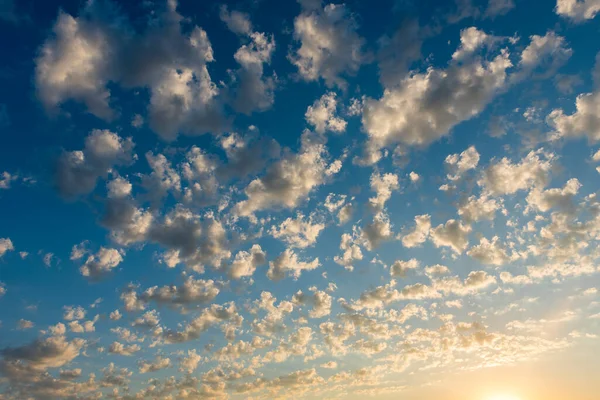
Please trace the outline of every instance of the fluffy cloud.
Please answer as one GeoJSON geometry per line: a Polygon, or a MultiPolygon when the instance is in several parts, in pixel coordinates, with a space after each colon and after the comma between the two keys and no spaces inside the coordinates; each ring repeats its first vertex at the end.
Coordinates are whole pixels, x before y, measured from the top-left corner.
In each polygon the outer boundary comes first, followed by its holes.
{"type": "Polygon", "coordinates": [[[322,134],[328,131],[337,133],[344,132],[348,123],[336,115],[337,113],[337,98],[335,92],[329,92],[324,94],[321,98],[315,101],[312,106],[309,106],[305,114],[305,118],[308,124],[314,126],[315,132],[322,134]]]}
{"type": "Polygon", "coordinates": [[[137,352],[141,350],[141,348],[138,344],[127,345],[114,341],[109,347],[108,352],[111,354],[115,354],[125,356],[133,356],[137,352]]]}
{"type": "Polygon", "coordinates": [[[429,235],[431,227],[431,219],[430,215],[427,214],[415,216],[415,227],[407,234],[402,237],[402,243],[404,247],[410,248],[418,246],[426,241],[426,240],[429,235]]]}
{"type": "Polygon", "coordinates": [[[593,19],[600,10],[600,2],[597,0],[557,0],[555,11],[558,15],[568,18],[575,22],[579,23],[588,20],[593,19]]]}
{"type": "Polygon", "coordinates": [[[446,135],[455,125],[480,113],[483,109],[505,85],[507,70],[511,65],[507,52],[503,52],[490,61],[475,60],[462,64],[451,63],[446,70],[431,68],[425,73],[415,73],[402,80],[397,86],[386,88],[382,97],[377,100],[368,98],[364,103],[362,122],[369,139],[366,150],[370,152],[376,152],[380,149],[396,143],[407,145],[426,145],[446,135]]]}
{"type": "Polygon", "coordinates": [[[528,195],[526,199],[528,206],[532,209],[537,211],[546,212],[553,208],[557,208],[566,211],[573,211],[574,207],[573,200],[574,197],[582,186],[578,179],[573,178],[566,182],[564,187],[562,189],[556,188],[544,190],[537,188],[533,188],[528,195]]]}
{"type": "Polygon", "coordinates": [[[430,235],[431,239],[436,247],[446,246],[451,248],[455,252],[459,254],[463,252],[468,245],[468,235],[471,231],[471,227],[468,225],[464,225],[460,222],[450,218],[445,224],[441,224],[431,230],[430,235]]]}
{"type": "Polygon", "coordinates": [[[342,76],[356,73],[366,58],[363,47],[366,41],[356,33],[356,23],[346,5],[342,4],[329,4],[322,8],[320,2],[304,2],[302,12],[294,19],[294,39],[300,43],[300,47],[296,48],[289,56],[290,61],[297,67],[301,78],[307,81],[315,81],[322,78],[328,87],[337,86],[345,89],[347,83],[342,76]]]}
{"type": "Polygon", "coordinates": [[[62,195],[71,197],[90,193],[95,188],[98,178],[105,177],[116,166],[129,164],[135,158],[132,152],[134,144],[130,138],[124,139],[114,133],[107,130],[93,130],[85,141],[84,149],[80,151],[65,152],[59,159],[56,172],[57,186],[62,195]]]}
{"type": "Polygon", "coordinates": [[[0,258],[4,256],[7,252],[12,251],[14,250],[14,246],[10,238],[0,238],[0,258]]]}
{"type": "Polygon", "coordinates": [[[449,180],[454,181],[460,179],[466,171],[476,168],[478,164],[480,159],[480,155],[474,146],[471,146],[460,154],[453,154],[446,156],[445,163],[452,172],[447,176],[449,180]]]}
{"type": "Polygon", "coordinates": [[[390,267],[390,275],[393,277],[406,277],[407,272],[419,268],[419,262],[414,258],[407,261],[396,260],[390,267]]]}
{"type": "Polygon", "coordinates": [[[502,265],[508,262],[511,258],[506,254],[506,250],[498,243],[499,239],[496,235],[491,241],[485,238],[481,238],[479,244],[473,247],[467,251],[467,255],[472,257],[485,264],[502,265]]]}
{"type": "Polygon", "coordinates": [[[268,278],[275,281],[283,279],[286,275],[287,272],[296,279],[298,279],[303,271],[308,271],[313,270],[319,267],[320,263],[318,258],[316,258],[311,261],[304,262],[299,260],[297,255],[291,249],[287,249],[282,253],[273,261],[269,262],[269,269],[267,273],[268,278]]]}
{"type": "Polygon", "coordinates": [[[87,278],[94,280],[102,278],[120,264],[123,260],[123,252],[113,248],[109,248],[101,247],[99,251],[94,255],[90,255],[87,259],[85,263],[80,269],[80,273],[87,278]]]}
{"type": "Polygon", "coordinates": [[[288,218],[281,223],[278,228],[276,225],[272,226],[269,232],[273,237],[281,240],[291,247],[298,248],[306,248],[313,245],[316,241],[321,231],[324,229],[325,225],[321,223],[313,223],[313,218],[312,216],[307,219],[301,214],[298,214],[295,219],[288,218]]]}
{"type": "Polygon", "coordinates": [[[548,31],[544,36],[534,35],[530,36],[530,44],[525,48],[521,54],[521,59],[518,65],[518,70],[511,78],[513,82],[519,81],[531,75],[534,71],[539,71],[539,75],[534,75],[534,77],[543,78],[547,78],[552,76],[556,73],[557,69],[567,62],[571,56],[573,52],[569,47],[564,37],[558,35],[552,31],[548,31]]]}
{"type": "Polygon", "coordinates": [[[289,153],[270,167],[265,175],[252,181],[243,191],[248,198],[235,205],[235,213],[240,216],[249,217],[258,211],[274,207],[289,208],[294,208],[307,198],[313,189],[321,185],[330,173],[326,159],[327,151],[324,145],[314,141],[305,134],[302,139],[301,151],[297,154],[289,153]]]}
{"type": "Polygon", "coordinates": [[[553,129],[555,138],[574,138],[585,137],[591,142],[597,142],[600,138],[600,118],[597,111],[600,107],[600,90],[595,92],[580,94],[577,98],[575,103],[576,111],[568,116],[562,109],[555,109],[547,116],[546,120],[553,129]]]}
{"type": "Polygon", "coordinates": [[[391,198],[392,192],[399,189],[399,185],[398,176],[394,174],[388,173],[381,175],[382,174],[372,173],[370,180],[370,186],[372,191],[376,193],[375,197],[369,199],[370,205],[376,210],[382,210],[384,207],[386,202],[391,198]]]}
{"type": "Polygon", "coordinates": [[[164,334],[164,338],[167,343],[181,343],[196,339],[209,328],[222,322],[228,321],[241,323],[240,318],[241,318],[234,303],[232,302],[222,305],[213,304],[202,310],[201,314],[186,325],[182,331],[177,331],[167,330],[164,334]]]}
{"type": "Polygon", "coordinates": [[[76,338],[69,342],[64,336],[53,336],[43,339],[38,339],[26,345],[19,347],[7,347],[0,351],[4,359],[3,362],[25,362],[29,366],[37,370],[60,367],[67,364],[77,357],[86,343],[85,340],[76,338]]]}
{"type": "Polygon", "coordinates": [[[502,201],[482,195],[478,197],[472,195],[462,202],[458,208],[458,213],[467,223],[476,222],[482,220],[488,220],[493,221],[498,210],[502,208],[502,201]]]}
{"type": "Polygon", "coordinates": [[[151,287],[139,294],[138,298],[144,302],[154,301],[160,304],[179,306],[185,306],[189,305],[207,303],[211,301],[221,292],[213,280],[194,279],[192,276],[189,276],[182,285],[178,286],[173,285],[160,287],[158,286],[151,287]]]}
{"type": "Polygon", "coordinates": [[[555,156],[550,153],[544,153],[543,150],[529,152],[519,163],[512,163],[508,158],[504,157],[499,161],[490,165],[484,172],[483,177],[477,182],[493,195],[502,195],[513,194],[520,190],[528,189],[533,186],[543,187],[547,184],[555,156]]]}
{"type": "Polygon", "coordinates": [[[167,368],[171,366],[171,361],[169,358],[158,356],[152,361],[142,360],[138,362],[139,372],[142,374],[150,372],[155,372],[167,368]]]}
{"type": "Polygon", "coordinates": [[[112,119],[115,113],[111,107],[111,96],[108,82],[119,84],[126,88],[145,87],[150,88],[150,101],[148,108],[151,126],[166,139],[174,139],[180,131],[195,134],[219,129],[222,123],[217,97],[220,92],[209,76],[206,64],[213,61],[213,51],[205,31],[196,26],[187,34],[182,33],[181,24],[183,17],[176,12],[177,1],[168,1],[164,9],[157,11],[158,23],[150,24],[144,33],[138,33],[119,12],[118,8],[109,2],[87,4],[76,18],[61,11],[53,29],[53,34],[44,44],[36,61],[36,72],[35,79],[38,96],[48,109],[53,110],[70,99],[83,102],[91,113],[103,119],[112,119]]]}
{"type": "Polygon", "coordinates": [[[266,263],[266,254],[259,245],[256,244],[252,246],[249,252],[243,251],[239,251],[236,255],[228,270],[228,275],[233,279],[239,279],[243,277],[252,276],[254,273],[257,267],[266,263]]]}

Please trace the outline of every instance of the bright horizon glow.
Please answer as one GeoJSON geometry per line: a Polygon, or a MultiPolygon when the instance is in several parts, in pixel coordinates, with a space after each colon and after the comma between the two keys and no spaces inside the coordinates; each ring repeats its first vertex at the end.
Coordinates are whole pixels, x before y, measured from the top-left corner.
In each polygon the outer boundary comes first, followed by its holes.
{"type": "Polygon", "coordinates": [[[515,395],[507,394],[496,394],[486,398],[485,400],[523,400],[523,399],[515,395]]]}

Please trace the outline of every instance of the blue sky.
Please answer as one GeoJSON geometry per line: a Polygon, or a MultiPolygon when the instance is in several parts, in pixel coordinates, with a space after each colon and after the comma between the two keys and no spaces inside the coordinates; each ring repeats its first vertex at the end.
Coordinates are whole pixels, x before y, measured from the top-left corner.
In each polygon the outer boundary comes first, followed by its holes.
{"type": "Polygon", "coordinates": [[[586,355],[597,351],[600,326],[597,180],[600,169],[600,49],[597,42],[600,5],[596,0],[397,1],[327,3],[316,0],[212,2],[0,1],[0,47],[5,54],[0,69],[0,399],[304,398],[513,399],[593,398],[598,385],[585,377],[600,366],[586,355]],[[577,384],[565,364],[580,372],[577,384]]]}

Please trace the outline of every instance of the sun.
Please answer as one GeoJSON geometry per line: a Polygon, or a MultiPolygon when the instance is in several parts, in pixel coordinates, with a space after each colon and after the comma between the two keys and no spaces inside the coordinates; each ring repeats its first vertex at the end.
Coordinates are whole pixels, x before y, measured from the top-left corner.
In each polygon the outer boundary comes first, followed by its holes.
{"type": "Polygon", "coordinates": [[[505,394],[497,394],[486,398],[485,400],[521,400],[521,398],[517,396],[513,395],[505,394]]]}

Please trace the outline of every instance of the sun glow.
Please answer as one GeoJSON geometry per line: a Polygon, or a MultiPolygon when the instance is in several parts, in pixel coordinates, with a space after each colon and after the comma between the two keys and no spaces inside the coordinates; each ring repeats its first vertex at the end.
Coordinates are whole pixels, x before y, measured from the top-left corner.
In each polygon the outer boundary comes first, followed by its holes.
{"type": "Polygon", "coordinates": [[[493,395],[485,399],[486,400],[521,400],[521,398],[513,395],[505,394],[496,394],[498,395],[493,395]]]}

